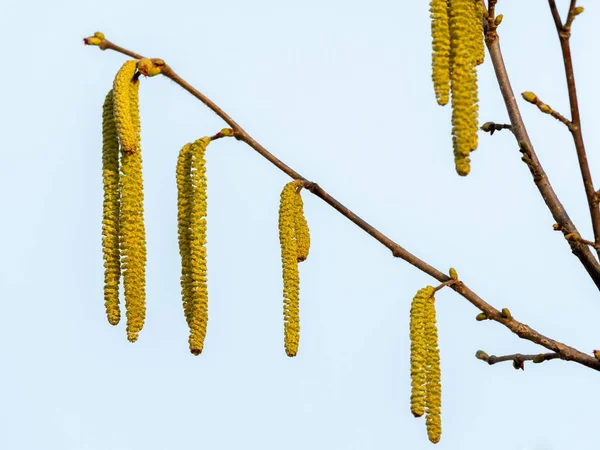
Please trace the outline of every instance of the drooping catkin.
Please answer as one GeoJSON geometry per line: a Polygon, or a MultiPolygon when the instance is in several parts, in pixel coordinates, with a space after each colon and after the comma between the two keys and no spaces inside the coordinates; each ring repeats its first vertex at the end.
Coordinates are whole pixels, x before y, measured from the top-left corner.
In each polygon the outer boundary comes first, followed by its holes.
{"type": "MultiPolygon", "coordinates": [[[[123,275],[127,321],[127,333],[129,342],[135,342],[144,324],[146,308],[145,303],[145,282],[146,248],[143,202],[143,188],[139,109],[139,80],[129,80],[128,100],[129,130],[133,137],[133,148],[127,151],[122,144],[121,153],[121,165],[120,186],[121,194],[120,227],[121,262],[123,275]]],[[[117,108],[115,106],[115,117],[117,108]]]]}
{"type": "Polygon", "coordinates": [[[433,443],[438,443],[441,436],[441,376],[440,357],[438,343],[438,333],[436,321],[435,300],[433,295],[425,301],[425,332],[424,334],[426,345],[426,426],[429,440],[433,443]]]}
{"type": "Polygon", "coordinates": [[[294,233],[296,241],[298,253],[297,257],[298,263],[306,260],[308,256],[310,247],[310,234],[308,225],[303,210],[303,202],[300,191],[303,182],[298,179],[295,183],[296,187],[294,199],[295,199],[294,207],[294,233]]]}
{"type": "Polygon", "coordinates": [[[456,170],[459,175],[466,176],[470,171],[470,161],[469,154],[477,148],[478,110],[476,59],[473,42],[476,24],[474,18],[476,14],[476,9],[473,5],[473,0],[449,0],[449,20],[451,40],[451,58],[452,126],[453,144],[456,170]]]}
{"type": "Polygon", "coordinates": [[[108,322],[112,325],[117,325],[120,320],[119,295],[119,285],[121,273],[120,266],[119,237],[119,214],[120,200],[119,177],[119,147],[113,109],[113,90],[107,94],[103,107],[102,135],[103,139],[102,150],[102,168],[104,197],[103,206],[102,237],[103,255],[105,271],[104,276],[104,296],[105,306],[108,322]]]}
{"type": "Polygon", "coordinates": [[[446,105],[449,99],[450,81],[450,37],[448,7],[448,0],[431,0],[430,5],[431,28],[432,40],[432,78],[434,86],[434,90],[438,104],[442,105],[446,105]]]}
{"type": "Polygon", "coordinates": [[[176,175],[178,194],[178,232],[179,250],[181,258],[181,280],[180,278],[183,305],[186,321],[189,327],[191,323],[190,308],[192,301],[191,260],[190,237],[190,231],[192,200],[191,167],[191,144],[188,143],[181,148],[177,162],[176,175]]]}
{"type": "Polygon", "coordinates": [[[472,42],[474,59],[476,65],[481,65],[484,61],[485,56],[484,45],[483,25],[482,18],[484,10],[480,0],[472,0],[472,4],[474,10],[472,18],[474,20],[473,29],[473,37],[472,42]]]}
{"type": "Polygon", "coordinates": [[[206,259],[206,242],[207,224],[206,220],[207,210],[207,188],[205,154],[206,147],[210,142],[210,137],[204,137],[194,142],[190,147],[191,159],[191,203],[189,237],[190,255],[190,272],[191,302],[188,306],[189,324],[190,329],[189,346],[192,354],[197,355],[202,353],[207,328],[208,314],[207,266],[206,259]]]}
{"type": "Polygon", "coordinates": [[[138,145],[135,127],[131,113],[132,109],[130,92],[137,65],[137,60],[128,60],[122,66],[115,77],[113,84],[114,100],[114,112],[117,130],[122,151],[126,153],[132,153],[136,151],[138,145]]]}
{"type": "Polygon", "coordinates": [[[297,200],[296,199],[296,182],[289,182],[283,189],[280,197],[279,220],[279,235],[281,248],[283,285],[284,341],[286,354],[290,357],[296,356],[298,350],[300,326],[299,313],[299,290],[298,249],[295,233],[297,200]]]}
{"type": "Polygon", "coordinates": [[[427,352],[425,335],[426,305],[427,299],[433,295],[434,289],[430,286],[419,290],[413,299],[410,312],[410,340],[411,344],[410,351],[411,394],[411,413],[416,417],[420,417],[425,413],[426,387],[427,382],[426,373],[427,352]]]}

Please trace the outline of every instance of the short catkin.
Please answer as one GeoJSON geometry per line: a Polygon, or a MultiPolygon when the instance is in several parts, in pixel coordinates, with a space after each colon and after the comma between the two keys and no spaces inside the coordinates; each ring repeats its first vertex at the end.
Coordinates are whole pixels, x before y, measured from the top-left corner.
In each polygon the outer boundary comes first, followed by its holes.
{"type": "MultiPolygon", "coordinates": [[[[145,287],[146,245],[143,202],[144,198],[143,191],[142,166],[139,109],[139,80],[128,79],[127,109],[129,117],[129,132],[133,141],[133,148],[128,150],[122,145],[120,170],[121,174],[119,179],[121,194],[120,225],[121,264],[123,275],[127,321],[127,335],[129,341],[135,342],[144,324],[146,308],[145,303],[145,287]]],[[[120,101],[126,101],[124,96],[120,101]]],[[[115,119],[117,109],[115,105],[115,119]]]]}
{"type": "Polygon", "coordinates": [[[290,357],[296,356],[298,350],[300,326],[299,315],[299,293],[298,246],[296,238],[296,215],[297,207],[296,192],[297,184],[292,181],[283,188],[280,198],[279,219],[279,235],[281,248],[283,276],[283,285],[284,341],[286,354],[290,357]]]}
{"type": "Polygon", "coordinates": [[[102,228],[102,241],[104,265],[105,269],[104,276],[104,296],[105,306],[108,322],[112,325],[117,325],[120,320],[119,295],[119,285],[121,273],[119,243],[119,216],[120,200],[119,177],[119,147],[113,109],[113,90],[107,94],[103,107],[102,135],[103,139],[102,150],[102,170],[104,194],[102,228]]]}
{"type": "Polygon", "coordinates": [[[138,145],[136,132],[131,113],[131,102],[130,93],[131,87],[134,82],[133,78],[137,67],[137,60],[128,60],[122,66],[115,77],[113,85],[114,99],[114,112],[119,139],[122,151],[126,153],[132,153],[136,151],[138,145]]]}
{"type": "Polygon", "coordinates": [[[295,184],[296,188],[294,198],[295,199],[294,206],[294,232],[297,245],[298,254],[297,259],[299,263],[306,260],[308,256],[310,248],[310,233],[307,221],[304,215],[303,206],[303,201],[300,193],[302,185],[302,181],[296,179],[295,184]]]}

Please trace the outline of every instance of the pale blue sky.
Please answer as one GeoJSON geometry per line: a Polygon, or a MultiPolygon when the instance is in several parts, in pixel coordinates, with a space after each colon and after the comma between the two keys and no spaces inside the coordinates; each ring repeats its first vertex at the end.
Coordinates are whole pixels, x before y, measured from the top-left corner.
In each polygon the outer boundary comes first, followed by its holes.
{"type": "MultiPolygon", "coordinates": [[[[218,103],[270,151],[415,254],[444,271],[453,265],[467,284],[495,307],[509,307],[514,316],[545,334],[588,352],[599,347],[598,322],[600,302],[597,290],[558,233],[509,132],[481,136],[469,178],[458,178],[453,169],[449,109],[436,106],[430,79],[429,2],[306,1],[296,4],[261,0],[242,2],[73,1],[4,1],[0,7],[0,40],[3,44],[0,175],[2,209],[0,275],[2,322],[0,329],[0,448],[10,450],[309,449],[429,449],[424,421],[414,419],[409,410],[408,311],[414,292],[434,281],[400,260],[317,198],[305,194],[305,208],[313,240],[310,257],[301,267],[301,343],[298,358],[288,359],[283,351],[280,258],[277,230],[278,194],[288,178],[243,144],[231,139],[214,142],[208,149],[209,207],[209,325],[204,354],[194,358],[187,349],[187,330],[180,301],[174,172],[177,152],[187,142],[219,130],[225,125],[200,103],[163,77],[142,80],[141,104],[148,249],[147,320],[138,344],[127,343],[123,324],[113,328],[105,320],[102,294],[100,141],[102,101],[125,57],[82,45],[82,38],[100,29],[112,41],[144,55],[164,58],[179,74],[218,103]]],[[[543,351],[492,322],[475,322],[476,309],[452,291],[442,291],[437,301],[442,365],[443,411],[441,449],[597,449],[598,374],[577,364],[554,361],[516,372],[509,363],[490,367],[472,357],[478,348],[496,354],[543,351]]],[[[558,43],[546,1],[500,0],[502,48],[515,91],[533,90],[556,110],[569,113],[558,43]]],[[[542,163],[582,234],[590,237],[589,217],[570,136],[561,124],[521,101],[523,114],[542,163]]],[[[581,0],[587,11],[574,24],[573,51],[590,165],[600,184],[597,63],[599,5],[581,0]]],[[[481,119],[504,122],[507,116],[488,60],[480,70],[481,119]]]]}

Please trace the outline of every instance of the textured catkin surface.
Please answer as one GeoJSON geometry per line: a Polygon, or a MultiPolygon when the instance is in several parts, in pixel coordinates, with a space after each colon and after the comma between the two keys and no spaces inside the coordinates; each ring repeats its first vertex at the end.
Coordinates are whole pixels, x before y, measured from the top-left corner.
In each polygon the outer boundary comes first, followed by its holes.
{"type": "Polygon", "coordinates": [[[466,176],[470,171],[470,161],[469,154],[477,148],[478,111],[476,60],[478,51],[474,42],[478,28],[474,18],[476,14],[473,4],[473,0],[449,0],[449,18],[451,41],[451,57],[452,129],[455,164],[457,173],[462,176],[466,176]]]}
{"type": "Polygon", "coordinates": [[[425,412],[426,384],[426,352],[425,329],[425,310],[427,298],[433,294],[433,288],[429,286],[419,290],[413,299],[410,312],[410,340],[411,344],[410,351],[411,396],[411,413],[416,417],[422,416],[425,412]]]}
{"type": "Polygon", "coordinates": [[[102,152],[102,171],[104,196],[103,205],[102,238],[103,255],[105,271],[104,276],[104,296],[105,306],[108,322],[112,325],[117,325],[120,320],[119,295],[120,269],[119,234],[119,214],[120,200],[119,177],[119,147],[113,108],[113,90],[107,94],[103,107],[102,135],[103,139],[102,152]]]}
{"type": "Polygon", "coordinates": [[[114,100],[114,112],[117,130],[122,151],[129,153],[136,152],[138,144],[135,125],[131,113],[131,103],[130,90],[137,65],[136,60],[128,60],[122,66],[115,77],[113,84],[114,100]]]}
{"type": "Polygon", "coordinates": [[[296,186],[295,182],[290,182],[283,188],[280,199],[279,218],[279,235],[281,248],[282,262],[284,314],[284,341],[286,354],[291,357],[296,356],[299,344],[300,323],[299,312],[299,282],[298,259],[298,249],[295,237],[295,212],[297,207],[296,192],[296,186]]]}
{"type": "MultiPolygon", "coordinates": [[[[298,263],[306,260],[308,256],[310,247],[310,234],[308,224],[304,215],[303,202],[300,192],[297,189],[294,198],[294,230],[298,253],[297,256],[298,263]]],[[[297,187],[303,182],[295,182],[297,187]]]]}
{"type": "Polygon", "coordinates": [[[191,159],[191,203],[189,236],[190,260],[191,304],[188,305],[190,330],[189,345],[192,354],[198,355],[202,352],[206,335],[208,316],[207,260],[206,262],[207,214],[207,187],[205,153],[207,146],[210,142],[210,138],[204,137],[194,142],[190,147],[191,159]]]}
{"type": "Polygon", "coordinates": [[[146,245],[143,202],[144,198],[143,191],[142,166],[138,94],[139,90],[139,82],[129,80],[129,113],[131,128],[135,145],[133,151],[127,153],[122,147],[121,158],[121,171],[120,182],[122,199],[121,204],[120,227],[121,254],[127,321],[127,334],[130,341],[135,343],[144,324],[146,311],[145,298],[146,245]]]}
{"type": "Polygon", "coordinates": [[[177,162],[176,172],[176,176],[178,195],[178,232],[179,250],[181,258],[181,277],[180,279],[183,307],[186,320],[189,328],[191,322],[190,309],[192,298],[191,263],[190,232],[192,197],[191,168],[191,144],[186,144],[180,151],[177,162]]]}
{"type": "Polygon", "coordinates": [[[435,300],[433,296],[425,301],[425,334],[424,332],[426,347],[426,427],[429,440],[433,443],[439,442],[441,435],[441,376],[440,357],[438,343],[438,333],[436,321],[435,300]]]}
{"type": "Polygon", "coordinates": [[[450,37],[448,7],[447,0],[431,0],[430,7],[432,42],[432,78],[434,86],[434,90],[438,104],[445,105],[449,102],[450,78],[450,37]]]}

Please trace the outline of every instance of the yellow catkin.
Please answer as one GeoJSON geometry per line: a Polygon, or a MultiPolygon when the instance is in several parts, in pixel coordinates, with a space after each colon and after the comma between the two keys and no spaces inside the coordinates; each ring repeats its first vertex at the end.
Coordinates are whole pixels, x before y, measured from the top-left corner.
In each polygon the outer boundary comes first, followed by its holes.
{"type": "Polygon", "coordinates": [[[425,303],[425,331],[424,335],[426,344],[426,425],[429,440],[433,443],[438,443],[441,437],[441,378],[440,357],[438,343],[438,333],[436,321],[435,299],[432,295],[425,303]]]}
{"type": "Polygon", "coordinates": [[[119,298],[120,264],[119,241],[119,210],[120,200],[119,177],[119,147],[113,109],[113,90],[107,94],[103,107],[103,115],[102,134],[103,138],[102,153],[102,168],[104,195],[103,207],[102,234],[103,257],[105,270],[104,275],[104,296],[105,306],[108,322],[112,325],[117,325],[120,320],[119,298]]]}
{"type": "Polygon", "coordinates": [[[127,321],[127,335],[129,341],[135,342],[144,324],[146,308],[145,303],[145,287],[146,245],[143,203],[143,188],[139,109],[139,80],[129,82],[129,107],[130,129],[133,134],[134,146],[133,151],[126,151],[123,147],[121,154],[121,174],[120,178],[121,196],[120,225],[121,264],[123,275],[127,321]]]}
{"type": "Polygon", "coordinates": [[[299,313],[299,282],[298,259],[298,249],[295,234],[296,198],[296,182],[287,183],[281,192],[279,214],[279,235],[281,248],[283,276],[284,326],[284,341],[286,354],[290,357],[296,356],[298,350],[300,326],[299,313]]]}
{"type": "Polygon", "coordinates": [[[450,38],[448,8],[448,0],[431,0],[430,5],[431,28],[432,38],[432,78],[434,86],[434,91],[438,104],[442,105],[446,105],[449,99],[450,79],[450,38]]]}
{"type": "Polygon", "coordinates": [[[483,23],[482,20],[484,10],[480,0],[472,0],[472,4],[474,11],[472,16],[473,24],[473,37],[472,42],[474,59],[476,65],[481,65],[484,61],[485,54],[484,47],[483,23]]]}
{"type": "Polygon", "coordinates": [[[473,47],[475,9],[473,5],[473,0],[449,0],[451,44],[451,63],[452,67],[451,80],[452,104],[452,129],[455,164],[457,173],[462,176],[466,176],[470,171],[470,161],[469,154],[477,148],[478,113],[477,80],[473,47]]]}
{"type": "Polygon", "coordinates": [[[190,229],[192,198],[191,169],[191,144],[186,144],[180,151],[177,162],[176,175],[178,194],[178,231],[179,249],[182,263],[181,270],[181,288],[184,313],[189,328],[191,322],[190,317],[190,307],[192,300],[191,269],[190,229]]]}
{"type": "Polygon", "coordinates": [[[310,247],[310,233],[303,209],[303,201],[299,189],[302,185],[302,181],[295,181],[296,189],[296,193],[294,197],[295,200],[294,205],[295,209],[294,214],[294,233],[296,241],[298,253],[297,258],[298,262],[301,262],[307,259],[310,247]]]}
{"type": "Polygon", "coordinates": [[[434,289],[430,286],[419,290],[413,299],[410,312],[410,340],[411,344],[410,351],[411,395],[411,413],[416,417],[422,416],[425,412],[426,390],[426,359],[425,322],[425,311],[427,299],[433,295],[434,289]]]}
{"type": "Polygon", "coordinates": [[[136,151],[138,144],[136,140],[136,133],[131,112],[133,109],[131,102],[130,92],[133,84],[138,84],[133,79],[137,65],[137,60],[128,60],[122,66],[115,77],[113,85],[114,99],[114,112],[119,139],[122,151],[128,153],[132,153],[136,151]]]}
{"type": "Polygon", "coordinates": [[[210,142],[210,137],[204,137],[194,142],[190,147],[191,159],[191,207],[189,237],[190,253],[191,305],[188,305],[190,321],[189,325],[190,329],[189,346],[192,354],[197,355],[202,353],[207,330],[208,312],[207,267],[206,256],[206,244],[207,224],[206,220],[207,210],[207,188],[205,154],[206,147],[210,142]]]}

